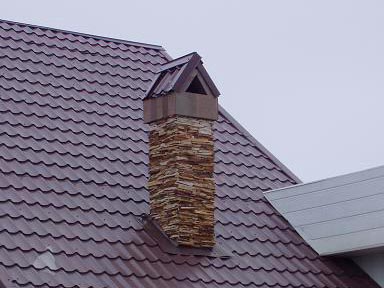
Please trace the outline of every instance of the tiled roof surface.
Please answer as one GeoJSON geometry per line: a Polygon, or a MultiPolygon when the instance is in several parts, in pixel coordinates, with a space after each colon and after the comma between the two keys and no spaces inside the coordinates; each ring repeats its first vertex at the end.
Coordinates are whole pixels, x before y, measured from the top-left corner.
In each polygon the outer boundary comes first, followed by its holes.
{"type": "Polygon", "coordinates": [[[0,278],[7,287],[230,287],[378,287],[350,261],[319,258],[263,197],[263,191],[296,183],[288,174],[222,110],[215,128],[216,161],[215,176],[217,184],[216,234],[219,243],[232,251],[232,257],[228,259],[173,255],[163,252],[158,245],[143,229],[137,218],[148,211],[147,172],[147,127],[142,120],[142,98],[158,67],[170,59],[161,48],[86,36],[78,34],[0,21],[0,268],[0,278]]]}

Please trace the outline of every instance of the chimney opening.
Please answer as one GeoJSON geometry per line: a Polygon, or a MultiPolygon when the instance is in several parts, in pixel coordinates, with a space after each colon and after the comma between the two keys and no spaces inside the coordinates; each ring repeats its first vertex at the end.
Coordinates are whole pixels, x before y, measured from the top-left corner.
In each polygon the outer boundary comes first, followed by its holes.
{"type": "Polygon", "coordinates": [[[186,91],[187,92],[198,94],[202,94],[207,95],[207,93],[204,88],[201,82],[198,77],[199,76],[195,76],[195,78],[194,78],[189,86],[186,91]]]}

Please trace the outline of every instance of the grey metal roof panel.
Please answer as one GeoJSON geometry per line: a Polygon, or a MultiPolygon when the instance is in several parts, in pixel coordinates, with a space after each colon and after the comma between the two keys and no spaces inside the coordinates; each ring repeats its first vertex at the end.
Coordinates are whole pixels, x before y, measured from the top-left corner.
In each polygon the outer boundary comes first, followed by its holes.
{"type": "Polygon", "coordinates": [[[147,128],[142,119],[142,97],[161,65],[170,61],[169,56],[159,47],[96,37],[9,22],[0,21],[0,191],[0,275],[9,287],[221,287],[378,287],[370,278],[348,261],[322,259],[308,246],[264,198],[262,191],[297,183],[297,179],[249,135],[221,107],[219,118],[214,128],[217,195],[216,196],[217,241],[232,252],[233,257],[226,259],[166,254],[143,228],[137,218],[148,211],[147,170],[147,128]]]}
{"type": "Polygon", "coordinates": [[[266,192],[266,197],[272,204],[296,229],[301,235],[319,254],[323,255],[362,252],[369,249],[380,248],[384,247],[384,216],[383,212],[384,194],[384,166],[306,184],[294,186],[289,188],[266,192]]]}

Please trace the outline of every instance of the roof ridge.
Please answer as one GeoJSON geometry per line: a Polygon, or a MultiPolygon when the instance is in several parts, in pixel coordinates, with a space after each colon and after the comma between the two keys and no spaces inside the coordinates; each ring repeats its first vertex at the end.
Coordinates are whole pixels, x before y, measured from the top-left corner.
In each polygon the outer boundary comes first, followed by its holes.
{"type": "Polygon", "coordinates": [[[67,34],[71,34],[77,36],[82,36],[87,38],[91,38],[95,39],[100,40],[122,44],[127,44],[133,46],[153,49],[156,50],[165,51],[165,49],[160,45],[146,43],[126,40],[124,39],[115,38],[92,34],[85,33],[74,31],[56,28],[45,26],[26,23],[14,21],[10,20],[0,19],[0,22],[7,23],[7,24],[16,25],[33,28],[37,28],[45,30],[49,30],[55,32],[59,32],[67,34]]]}
{"type": "Polygon", "coordinates": [[[236,120],[235,120],[233,116],[228,112],[220,105],[219,106],[219,110],[222,115],[230,121],[232,125],[236,128],[252,143],[264,154],[284,172],[287,176],[293,180],[298,184],[302,183],[302,181],[286,166],[279,160],[266,148],[257,140],[236,120]]]}
{"type": "Polygon", "coordinates": [[[166,63],[162,64],[159,72],[165,71],[166,70],[171,69],[177,66],[180,66],[186,63],[192,59],[192,57],[196,57],[197,59],[201,61],[201,56],[196,52],[192,52],[183,56],[173,59],[166,63]]]}

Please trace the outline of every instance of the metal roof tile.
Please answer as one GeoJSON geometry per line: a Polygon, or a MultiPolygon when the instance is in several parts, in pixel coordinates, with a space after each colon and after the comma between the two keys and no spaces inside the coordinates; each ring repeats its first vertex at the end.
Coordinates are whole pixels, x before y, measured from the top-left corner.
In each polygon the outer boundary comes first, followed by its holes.
{"type": "Polygon", "coordinates": [[[136,216],[148,212],[147,169],[147,127],[142,120],[142,99],[156,72],[171,59],[158,47],[14,23],[0,20],[0,169],[0,263],[16,287],[221,287],[378,287],[351,262],[319,258],[263,198],[262,191],[295,183],[294,177],[244,131],[222,110],[214,129],[217,195],[217,241],[232,252],[233,257],[226,259],[166,254],[152,237],[143,230],[136,216]],[[38,267],[47,260],[56,260],[49,270],[38,267]],[[33,265],[37,258],[40,265],[33,265]]]}

